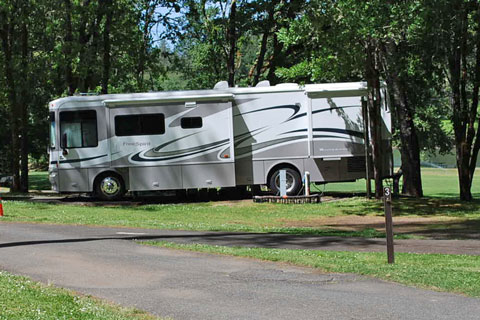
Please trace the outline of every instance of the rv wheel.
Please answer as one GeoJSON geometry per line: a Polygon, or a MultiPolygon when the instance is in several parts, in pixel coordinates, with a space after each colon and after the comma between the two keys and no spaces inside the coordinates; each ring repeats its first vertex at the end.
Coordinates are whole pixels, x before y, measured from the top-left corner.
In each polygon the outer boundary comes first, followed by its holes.
{"type": "Polygon", "coordinates": [[[297,195],[301,189],[302,185],[302,180],[300,174],[296,170],[289,167],[280,167],[275,170],[270,177],[269,182],[269,186],[272,191],[276,194],[280,194],[280,170],[286,170],[286,191],[288,196],[297,195]]]}
{"type": "Polygon", "coordinates": [[[118,200],[124,196],[125,192],[125,187],[122,178],[118,175],[114,173],[109,173],[103,175],[96,179],[96,182],[94,187],[96,196],[101,199],[110,201],[114,200],[118,200]]]}

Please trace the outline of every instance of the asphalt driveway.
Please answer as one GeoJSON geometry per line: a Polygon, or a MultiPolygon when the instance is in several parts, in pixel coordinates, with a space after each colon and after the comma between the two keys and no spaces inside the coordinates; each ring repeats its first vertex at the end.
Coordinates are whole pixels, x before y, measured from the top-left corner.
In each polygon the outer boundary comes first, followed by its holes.
{"type": "Polygon", "coordinates": [[[247,259],[180,251],[140,245],[130,240],[137,237],[152,238],[159,235],[148,233],[158,231],[135,229],[61,226],[8,223],[0,223],[0,268],[16,274],[28,275],[34,279],[107,299],[126,306],[133,306],[160,316],[167,316],[177,319],[477,319],[480,312],[480,300],[459,295],[416,289],[360,276],[340,274],[322,274],[315,270],[247,259]]]}

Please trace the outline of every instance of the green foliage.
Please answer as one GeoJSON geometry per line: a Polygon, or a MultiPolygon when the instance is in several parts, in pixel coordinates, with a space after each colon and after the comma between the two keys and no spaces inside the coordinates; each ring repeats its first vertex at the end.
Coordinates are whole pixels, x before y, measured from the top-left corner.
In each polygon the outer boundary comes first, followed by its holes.
{"type": "MultiPolygon", "coordinates": [[[[236,0],[236,17],[231,21],[230,10],[233,0],[154,0],[61,0],[5,0],[0,2],[0,30],[9,34],[8,42],[0,41],[0,117],[3,121],[0,132],[0,173],[12,170],[12,156],[22,145],[13,146],[13,137],[21,136],[19,111],[25,106],[29,157],[36,162],[44,161],[48,131],[48,101],[76,92],[137,92],[144,91],[212,88],[216,82],[228,79],[231,53],[234,57],[234,84],[242,86],[255,85],[258,81],[306,83],[356,81],[365,79],[366,44],[371,41],[375,44],[381,78],[391,85],[393,75],[402,83],[422,152],[441,153],[451,150],[454,138],[455,119],[465,119],[466,109],[456,115],[457,108],[449,106],[454,93],[451,84],[453,66],[465,66],[465,97],[461,105],[473,103],[478,31],[475,26],[479,13],[477,2],[468,0],[442,1],[346,0],[331,1],[317,0],[306,1],[294,0],[270,1],[236,0]],[[464,62],[452,62],[453,53],[460,38],[465,40],[464,62]],[[465,30],[459,33],[455,30],[462,12],[466,12],[465,30]],[[233,49],[227,33],[232,26],[235,32],[233,49]],[[7,81],[7,66],[13,71],[13,85],[7,81]],[[21,40],[24,30],[28,33],[26,50],[21,40]],[[10,61],[3,43],[10,44],[10,61]],[[112,12],[112,20],[107,27],[107,12],[112,12]],[[10,98],[13,91],[16,103],[10,98]]],[[[396,145],[400,145],[401,118],[397,113],[399,106],[393,104],[396,145]]],[[[478,114],[472,116],[473,129],[478,131],[478,114]]]]}
{"type": "MultiPolygon", "coordinates": [[[[2,141],[0,148],[0,172],[4,173],[11,170],[11,139],[13,130],[11,116],[13,110],[19,110],[20,106],[13,106],[10,93],[12,88],[7,82],[5,70],[8,66],[13,70],[14,86],[13,90],[17,104],[25,104],[28,111],[28,151],[31,158],[37,161],[45,157],[48,138],[48,102],[59,97],[75,92],[101,92],[104,85],[111,92],[135,92],[161,89],[159,83],[167,72],[161,61],[166,49],[155,45],[153,28],[165,24],[174,25],[175,21],[166,13],[162,13],[155,9],[161,6],[172,9],[178,5],[171,1],[119,0],[113,1],[110,8],[107,0],[95,1],[67,0],[63,1],[8,0],[0,2],[0,30],[7,30],[8,41],[0,43],[0,116],[3,122],[0,129],[0,137],[2,141]],[[108,7],[114,13],[107,38],[106,33],[106,14],[108,7]],[[103,84],[106,63],[105,56],[109,56],[108,83],[103,84]],[[22,38],[24,30],[27,34],[27,47],[24,53],[22,38]],[[6,48],[3,43],[9,44],[10,60],[7,60],[6,48]],[[67,17],[71,20],[71,31],[69,35],[67,17]],[[106,38],[111,43],[107,53],[106,38]],[[71,70],[71,79],[66,75],[71,70]]],[[[165,34],[158,33],[155,37],[166,38],[165,34]]],[[[12,115],[18,120],[19,115],[12,115]]]]}

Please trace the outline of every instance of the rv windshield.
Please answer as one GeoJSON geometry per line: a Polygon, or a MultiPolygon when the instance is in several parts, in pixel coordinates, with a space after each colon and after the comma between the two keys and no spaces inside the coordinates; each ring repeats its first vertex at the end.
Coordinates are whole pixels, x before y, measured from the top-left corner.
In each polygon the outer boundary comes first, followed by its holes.
{"type": "Polygon", "coordinates": [[[55,114],[54,112],[50,112],[49,116],[50,120],[50,147],[51,149],[55,149],[56,143],[56,131],[55,118],[55,114]]]}

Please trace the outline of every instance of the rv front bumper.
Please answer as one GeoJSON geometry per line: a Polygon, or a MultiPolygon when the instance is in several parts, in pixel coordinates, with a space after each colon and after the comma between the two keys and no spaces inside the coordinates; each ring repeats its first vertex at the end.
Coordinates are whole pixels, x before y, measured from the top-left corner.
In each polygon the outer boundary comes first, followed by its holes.
{"type": "Polygon", "coordinates": [[[51,185],[51,190],[58,192],[58,181],[59,183],[58,169],[56,168],[49,168],[49,181],[51,185]]]}

